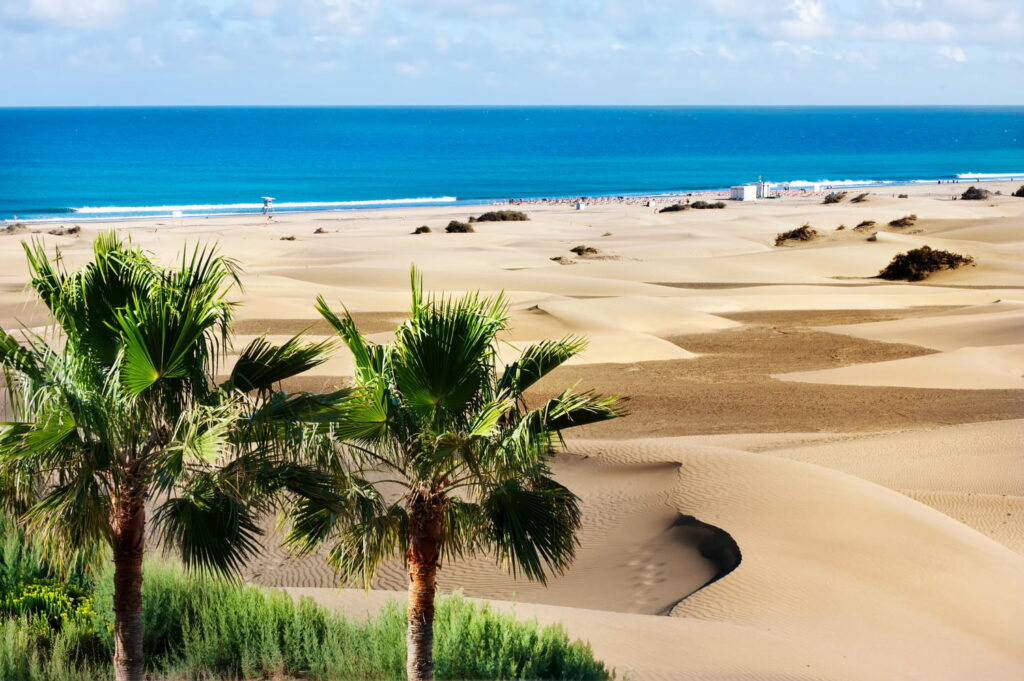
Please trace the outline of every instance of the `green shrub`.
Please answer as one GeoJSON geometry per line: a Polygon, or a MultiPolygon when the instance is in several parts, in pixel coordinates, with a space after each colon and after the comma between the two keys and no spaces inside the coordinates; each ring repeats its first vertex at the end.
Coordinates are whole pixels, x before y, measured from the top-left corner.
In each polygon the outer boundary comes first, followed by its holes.
{"type": "Polygon", "coordinates": [[[958,254],[942,250],[935,250],[926,245],[905,253],[897,254],[885,268],[877,276],[882,279],[893,280],[920,281],[926,278],[930,274],[938,271],[954,269],[975,263],[973,257],[958,254]]]}
{"type": "Polygon", "coordinates": [[[95,617],[92,595],[76,584],[62,583],[52,579],[43,579],[21,584],[0,595],[0,616],[7,617],[44,618],[50,628],[60,630],[66,622],[73,620],[88,625],[92,623],[95,617]]]}
{"type": "MultiPolygon", "coordinates": [[[[148,670],[154,679],[300,679],[328,681],[355,679],[404,679],[405,656],[405,609],[394,601],[365,621],[350,620],[304,599],[297,601],[286,593],[238,583],[204,573],[187,573],[175,565],[147,563],[143,588],[145,640],[148,670]]],[[[526,622],[455,595],[439,600],[435,625],[437,678],[442,679],[609,679],[610,673],[585,644],[570,641],[563,629],[526,622]]],[[[109,571],[96,580],[95,609],[85,620],[69,618],[61,628],[52,628],[45,619],[16,616],[0,617],[0,678],[4,681],[90,681],[111,676],[110,660],[113,647],[112,588],[109,571]]]]}
{"type": "Polygon", "coordinates": [[[412,234],[416,235],[420,234],[429,233],[432,231],[430,227],[425,225],[420,225],[422,226],[417,227],[412,234]]]}
{"type": "Polygon", "coordinates": [[[587,256],[592,256],[597,255],[600,253],[599,249],[583,245],[580,245],[570,249],[570,252],[582,257],[587,256]]]}
{"type": "Polygon", "coordinates": [[[1024,198],[1024,185],[1022,185],[1022,186],[1013,192],[1012,192],[1011,196],[1015,197],[1024,198]]]}
{"type": "Polygon", "coordinates": [[[862,193],[851,199],[851,203],[860,203],[866,201],[870,193],[864,192],[866,193],[862,193]]]}
{"type": "Polygon", "coordinates": [[[450,221],[445,230],[448,233],[474,233],[475,229],[469,224],[453,220],[450,221]]]}
{"type": "Polygon", "coordinates": [[[842,192],[832,192],[824,197],[823,204],[833,204],[841,202],[848,193],[844,191],[842,192]]]}
{"type": "Polygon", "coordinates": [[[781,233],[776,236],[775,246],[782,246],[789,241],[810,241],[814,239],[818,236],[818,232],[809,226],[809,224],[805,224],[800,227],[790,231],[781,233]]]}
{"type": "Polygon", "coordinates": [[[468,222],[510,221],[529,221],[528,215],[524,212],[511,210],[499,210],[486,212],[475,218],[470,217],[468,222]]]}
{"type": "Polygon", "coordinates": [[[702,200],[698,200],[689,205],[695,209],[723,209],[726,207],[726,203],[722,201],[710,202],[702,200]]]}
{"type": "Polygon", "coordinates": [[[899,193],[897,198],[904,199],[910,198],[909,197],[909,195],[904,193],[901,193],[900,195],[899,193]]]}
{"type": "Polygon", "coordinates": [[[872,220],[864,220],[856,225],[855,230],[864,231],[869,229],[875,226],[876,222],[872,220]]]}
{"type": "Polygon", "coordinates": [[[657,212],[661,213],[678,212],[687,210],[690,208],[690,204],[681,203],[676,203],[662,208],[657,212]]]}
{"type": "Polygon", "coordinates": [[[983,200],[988,198],[992,195],[990,191],[972,186],[961,194],[961,200],[983,200]]]}

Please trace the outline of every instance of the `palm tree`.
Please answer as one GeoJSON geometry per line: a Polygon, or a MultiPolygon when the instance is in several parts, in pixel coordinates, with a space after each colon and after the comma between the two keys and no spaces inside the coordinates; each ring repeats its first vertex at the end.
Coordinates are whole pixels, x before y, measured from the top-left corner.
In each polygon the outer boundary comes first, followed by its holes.
{"type": "Polygon", "coordinates": [[[40,243],[25,244],[33,290],[52,315],[53,326],[43,334],[26,332],[21,342],[0,330],[0,361],[6,381],[8,419],[0,431],[0,492],[4,509],[45,539],[47,549],[61,559],[98,557],[111,548],[114,566],[114,668],[117,681],[142,681],[144,674],[141,585],[149,509],[163,546],[179,548],[185,564],[232,572],[258,547],[258,518],[288,493],[307,494],[329,508],[327,477],[297,463],[297,448],[315,446],[315,422],[330,410],[330,396],[290,395],[274,391],[278,383],[324,361],[327,344],[304,345],[297,337],[277,347],[260,338],[247,345],[224,382],[213,380],[227,350],[227,336],[233,305],[225,297],[238,283],[237,265],[206,247],[183,253],[179,268],[159,268],[145,253],[109,233],[96,238],[92,262],[68,272],[60,256],[50,260],[40,243]]]}
{"type": "Polygon", "coordinates": [[[334,424],[334,435],[341,444],[332,461],[320,465],[334,471],[337,489],[344,502],[330,509],[312,498],[297,501],[288,542],[299,551],[309,551],[322,542],[330,542],[329,559],[345,582],[361,581],[368,588],[378,566],[385,560],[403,556],[409,573],[407,673],[410,680],[431,679],[436,573],[443,560],[488,552],[512,572],[545,583],[547,569],[561,573],[575,555],[580,517],[577,497],[551,477],[549,458],[561,441],[560,430],[620,416],[618,399],[567,391],[530,410],[523,393],[552,370],[583,349],[584,341],[572,338],[541,342],[526,349],[516,361],[498,370],[497,335],[508,326],[508,306],[503,296],[423,297],[421,279],[413,269],[411,318],[397,329],[394,342],[380,345],[367,342],[348,313],[339,318],[320,297],[318,309],[347,345],[355,359],[354,382],[340,409],[344,413],[334,424]]]}

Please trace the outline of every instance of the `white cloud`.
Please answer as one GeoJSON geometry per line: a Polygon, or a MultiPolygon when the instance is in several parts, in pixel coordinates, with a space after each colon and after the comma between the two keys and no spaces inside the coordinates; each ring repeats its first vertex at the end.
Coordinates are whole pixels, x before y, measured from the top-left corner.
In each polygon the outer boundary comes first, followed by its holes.
{"type": "Polygon", "coordinates": [[[816,55],[820,54],[818,50],[807,44],[796,45],[785,41],[773,41],[772,46],[773,52],[779,55],[794,57],[802,61],[805,61],[816,55]]]}
{"type": "Polygon", "coordinates": [[[738,55],[732,50],[727,46],[723,44],[719,44],[717,47],[717,52],[718,56],[722,58],[730,61],[734,61],[738,60],[738,55]]]}
{"type": "Polygon", "coordinates": [[[129,9],[127,0],[14,0],[5,3],[4,15],[12,19],[71,28],[88,29],[107,28],[119,25],[129,9]]]}
{"type": "Polygon", "coordinates": [[[941,47],[936,50],[936,53],[940,56],[958,63],[965,62],[967,59],[966,55],[963,49],[959,47],[946,45],[941,47]]]}
{"type": "Polygon", "coordinates": [[[864,37],[872,37],[873,34],[889,40],[909,42],[917,42],[946,41],[956,36],[958,30],[950,24],[940,20],[932,19],[920,22],[910,22],[898,20],[886,22],[878,29],[871,27],[862,27],[861,32],[864,37]]]}
{"type": "Polygon", "coordinates": [[[421,62],[412,63],[408,62],[402,62],[395,65],[395,72],[401,75],[408,76],[416,76],[422,74],[425,70],[425,65],[421,62]]]}
{"type": "Polygon", "coordinates": [[[826,15],[824,5],[821,0],[790,0],[787,9],[793,18],[780,21],[778,28],[781,34],[787,37],[802,39],[806,39],[829,36],[835,32],[826,15]]]}

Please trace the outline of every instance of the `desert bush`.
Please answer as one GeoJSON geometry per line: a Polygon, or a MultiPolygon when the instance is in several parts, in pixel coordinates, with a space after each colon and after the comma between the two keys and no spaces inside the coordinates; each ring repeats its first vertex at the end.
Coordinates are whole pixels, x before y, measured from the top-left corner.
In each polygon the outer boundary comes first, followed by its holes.
{"type": "Polygon", "coordinates": [[[809,226],[809,224],[805,224],[800,227],[790,231],[781,233],[776,236],[775,246],[781,246],[790,241],[810,241],[818,236],[818,232],[809,226]]]}
{"type": "Polygon", "coordinates": [[[973,185],[961,194],[961,200],[983,200],[989,198],[992,194],[987,190],[978,188],[973,185]]]}
{"type": "Polygon", "coordinates": [[[864,220],[856,225],[855,230],[861,230],[861,231],[869,229],[875,226],[876,222],[872,220],[864,220]]]}
{"type": "Polygon", "coordinates": [[[846,196],[848,192],[842,191],[844,192],[832,192],[828,194],[824,197],[823,204],[833,204],[841,202],[846,196]]]}
{"type": "Polygon", "coordinates": [[[699,200],[693,202],[690,206],[695,209],[723,209],[726,207],[726,203],[722,201],[710,202],[699,200]]]}
{"type": "Polygon", "coordinates": [[[470,217],[468,222],[510,221],[529,221],[528,215],[524,212],[511,210],[499,210],[486,212],[475,218],[470,217]]]}
{"type": "Polygon", "coordinates": [[[892,220],[887,224],[891,227],[896,228],[905,228],[911,226],[916,222],[917,218],[916,214],[912,214],[892,220]]]}
{"type": "Polygon", "coordinates": [[[898,194],[898,198],[902,199],[906,199],[909,198],[909,195],[904,193],[900,194],[898,194]]]}
{"type": "Polygon", "coordinates": [[[1024,185],[1022,185],[1022,186],[1013,192],[1012,192],[1011,196],[1015,197],[1024,198],[1024,185]]]}
{"type": "Polygon", "coordinates": [[[870,193],[864,192],[866,193],[862,193],[851,199],[851,203],[860,203],[866,201],[870,193]]]}
{"type": "Polygon", "coordinates": [[[665,207],[659,210],[658,213],[664,213],[684,211],[690,208],[690,204],[681,203],[677,203],[665,207]]]}
{"type": "Polygon", "coordinates": [[[432,232],[430,227],[426,225],[422,225],[418,227],[411,233],[415,235],[419,234],[430,233],[432,232]]]}
{"type": "Polygon", "coordinates": [[[840,224],[840,225],[836,227],[836,231],[842,231],[846,229],[846,226],[842,224],[840,224]]]}
{"type": "Polygon", "coordinates": [[[596,248],[583,245],[578,246],[574,247],[569,251],[579,256],[583,256],[598,255],[600,251],[596,248]]]}
{"type": "Polygon", "coordinates": [[[451,220],[445,229],[446,233],[474,233],[475,231],[472,225],[454,220],[451,220]]]}
{"type": "Polygon", "coordinates": [[[280,240],[285,241],[296,241],[296,237],[293,235],[286,235],[288,236],[284,236],[280,237],[280,240]]]}
{"type": "Polygon", "coordinates": [[[975,263],[973,257],[958,254],[947,251],[932,249],[926,245],[894,256],[890,263],[877,276],[882,279],[893,280],[920,281],[937,271],[954,269],[975,263]]]}

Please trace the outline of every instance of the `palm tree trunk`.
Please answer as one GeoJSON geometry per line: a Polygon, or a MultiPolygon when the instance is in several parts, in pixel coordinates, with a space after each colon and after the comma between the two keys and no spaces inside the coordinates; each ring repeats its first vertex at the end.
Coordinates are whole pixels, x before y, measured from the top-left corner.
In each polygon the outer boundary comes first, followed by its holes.
{"type": "Polygon", "coordinates": [[[114,584],[113,606],[114,616],[114,659],[115,681],[144,681],[142,602],[143,563],[145,532],[145,518],[144,495],[137,485],[128,484],[129,489],[115,499],[113,524],[114,584]]]}
{"type": "Polygon", "coordinates": [[[439,559],[439,547],[443,513],[440,499],[416,498],[409,509],[410,539],[407,557],[409,574],[409,585],[407,619],[407,677],[409,681],[430,681],[433,677],[433,626],[435,610],[436,576],[439,559]]]}

